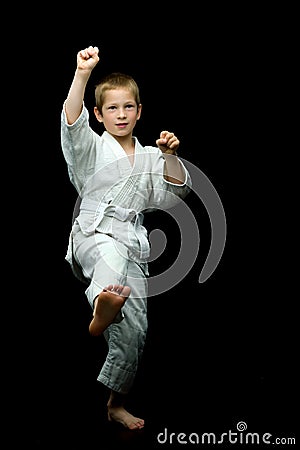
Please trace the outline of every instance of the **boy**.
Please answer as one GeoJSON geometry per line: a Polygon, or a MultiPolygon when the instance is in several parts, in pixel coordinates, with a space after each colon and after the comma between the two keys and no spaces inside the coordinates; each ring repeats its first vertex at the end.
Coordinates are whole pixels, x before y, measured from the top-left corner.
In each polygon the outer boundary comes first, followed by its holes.
{"type": "Polygon", "coordinates": [[[110,389],[108,404],[108,419],[118,422],[132,430],[144,428],[144,420],[129,413],[125,408],[125,399],[132,386],[143,351],[147,329],[147,282],[150,247],[146,229],[143,225],[143,212],[158,208],[169,208],[190,192],[190,176],[177,154],[179,140],[172,132],[162,131],[156,142],[157,146],[142,146],[133,134],[134,127],[141,116],[142,107],[138,87],[134,79],[127,74],[115,73],[107,76],[96,86],[94,114],[105,130],[101,136],[92,130],[89,124],[89,114],[84,103],[84,96],[87,83],[92,71],[99,61],[99,51],[97,47],[90,46],[77,53],[77,66],[67,98],[64,102],[61,119],[61,143],[70,179],[79,194],[80,204],[71,230],[67,258],[76,276],[89,285],[85,293],[93,310],[93,315],[88,331],[95,336],[103,334],[108,344],[108,354],[97,379],[110,389]]]}

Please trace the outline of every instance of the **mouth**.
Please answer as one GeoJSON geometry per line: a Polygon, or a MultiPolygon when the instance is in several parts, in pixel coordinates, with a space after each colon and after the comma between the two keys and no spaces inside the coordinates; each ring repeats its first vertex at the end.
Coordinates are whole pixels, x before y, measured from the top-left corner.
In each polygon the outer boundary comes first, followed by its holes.
{"type": "Polygon", "coordinates": [[[125,123],[119,123],[115,125],[119,128],[124,128],[129,124],[125,123]]]}

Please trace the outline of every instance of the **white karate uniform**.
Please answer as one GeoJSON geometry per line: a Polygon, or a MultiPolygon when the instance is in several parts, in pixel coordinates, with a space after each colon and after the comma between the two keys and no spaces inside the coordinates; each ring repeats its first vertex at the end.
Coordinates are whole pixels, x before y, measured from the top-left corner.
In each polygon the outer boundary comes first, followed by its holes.
{"type": "Polygon", "coordinates": [[[89,114],[84,104],[80,117],[71,126],[67,123],[64,107],[61,116],[61,140],[62,150],[67,164],[70,180],[77,190],[79,197],[74,209],[74,221],[72,226],[66,258],[76,276],[88,285],[85,292],[91,306],[104,287],[110,284],[130,285],[131,292],[115,321],[105,330],[104,335],[108,344],[108,354],[97,379],[114,391],[127,394],[132,385],[144,347],[147,329],[147,292],[148,260],[150,253],[147,231],[143,225],[143,212],[155,209],[166,209],[173,206],[190,191],[191,181],[189,174],[181,161],[185,174],[185,182],[179,185],[166,181],[163,175],[165,160],[159,148],[151,146],[142,147],[135,136],[135,152],[133,166],[119,143],[105,130],[101,136],[94,132],[89,125],[89,114]]]}

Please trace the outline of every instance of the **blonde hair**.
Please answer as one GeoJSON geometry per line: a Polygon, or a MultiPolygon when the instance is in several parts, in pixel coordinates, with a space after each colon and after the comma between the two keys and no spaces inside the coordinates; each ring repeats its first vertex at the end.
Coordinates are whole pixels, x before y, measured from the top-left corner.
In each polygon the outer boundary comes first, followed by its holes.
{"type": "Polygon", "coordinates": [[[125,88],[129,90],[132,94],[135,100],[138,108],[140,102],[140,97],[139,88],[135,80],[129,75],[122,73],[118,72],[114,72],[102,78],[95,88],[95,100],[98,111],[102,114],[102,110],[104,102],[104,99],[106,91],[119,88],[125,88]]]}

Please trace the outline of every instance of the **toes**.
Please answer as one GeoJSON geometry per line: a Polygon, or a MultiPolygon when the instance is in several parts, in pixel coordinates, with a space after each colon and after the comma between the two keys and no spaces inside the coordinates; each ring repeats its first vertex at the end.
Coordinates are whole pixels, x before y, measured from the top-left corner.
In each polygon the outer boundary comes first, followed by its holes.
{"type": "Polygon", "coordinates": [[[124,286],[123,285],[119,285],[117,289],[117,293],[120,295],[121,295],[124,288],[124,286]]]}
{"type": "Polygon", "coordinates": [[[124,286],[120,294],[121,295],[127,297],[130,295],[131,290],[129,286],[124,286]]]}
{"type": "Polygon", "coordinates": [[[130,428],[133,429],[140,429],[144,427],[144,422],[143,420],[139,420],[137,421],[136,421],[132,424],[130,428]]]}
{"type": "Polygon", "coordinates": [[[105,291],[112,291],[113,290],[113,286],[114,285],[110,284],[103,289],[105,291]]]}
{"type": "Polygon", "coordinates": [[[120,294],[123,288],[123,286],[121,285],[114,285],[113,287],[113,291],[118,294],[120,294]]]}
{"type": "Polygon", "coordinates": [[[128,297],[131,291],[130,287],[117,284],[114,285],[112,284],[108,285],[102,290],[112,292],[125,297],[128,297]]]}

